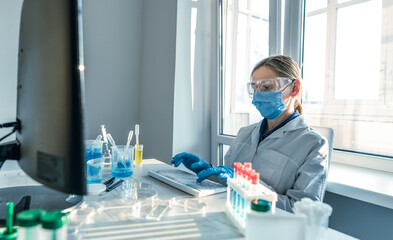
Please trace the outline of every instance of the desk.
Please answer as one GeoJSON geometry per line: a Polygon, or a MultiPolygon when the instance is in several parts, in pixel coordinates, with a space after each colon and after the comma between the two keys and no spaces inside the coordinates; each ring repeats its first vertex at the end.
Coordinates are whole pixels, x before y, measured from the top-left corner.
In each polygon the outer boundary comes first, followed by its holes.
{"type": "MultiPolygon", "coordinates": [[[[157,198],[163,200],[169,200],[173,198],[182,199],[192,199],[206,204],[206,212],[188,213],[177,211],[172,211],[165,217],[158,221],[135,217],[133,214],[133,204],[128,204],[121,201],[121,187],[100,197],[98,196],[85,196],[85,204],[80,207],[92,210],[86,217],[85,223],[77,227],[71,224],[70,228],[75,228],[75,235],[69,235],[69,239],[77,239],[78,234],[85,239],[95,239],[99,240],[110,239],[216,239],[245,239],[237,229],[227,218],[224,211],[226,199],[226,194],[224,193],[203,197],[195,198],[185,193],[148,176],[146,171],[156,169],[165,169],[168,165],[154,159],[143,160],[143,168],[140,173],[134,174],[133,178],[140,180],[139,181],[152,184],[158,193],[157,198]]],[[[331,229],[328,229],[328,239],[343,240],[350,240],[354,238],[331,229]]],[[[277,209],[277,214],[291,214],[284,211],[277,209]]],[[[83,221],[83,219],[77,217],[73,220],[83,221]]]]}

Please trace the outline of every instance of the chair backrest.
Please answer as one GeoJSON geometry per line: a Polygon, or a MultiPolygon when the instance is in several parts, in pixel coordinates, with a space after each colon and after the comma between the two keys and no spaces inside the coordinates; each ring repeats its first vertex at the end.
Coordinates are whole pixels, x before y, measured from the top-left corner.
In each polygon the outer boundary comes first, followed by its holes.
{"type": "MultiPolygon", "coordinates": [[[[328,127],[316,126],[311,126],[311,127],[327,139],[329,146],[328,167],[329,166],[330,169],[330,165],[331,161],[333,146],[334,136],[334,132],[333,128],[328,127]]],[[[321,197],[322,202],[323,201],[325,191],[321,197]]]]}
{"type": "Polygon", "coordinates": [[[316,126],[311,126],[311,127],[327,139],[329,146],[329,165],[330,165],[333,147],[334,136],[334,132],[333,128],[328,127],[316,126]]]}

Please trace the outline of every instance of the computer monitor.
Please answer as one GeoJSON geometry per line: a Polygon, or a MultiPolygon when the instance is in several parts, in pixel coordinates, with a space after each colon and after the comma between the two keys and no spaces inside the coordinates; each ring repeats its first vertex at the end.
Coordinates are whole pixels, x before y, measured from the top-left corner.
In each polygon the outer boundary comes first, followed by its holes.
{"type": "Polygon", "coordinates": [[[17,118],[21,124],[21,129],[16,132],[16,139],[20,144],[20,167],[30,176],[37,181],[50,188],[66,193],[85,195],[86,191],[84,148],[83,142],[84,136],[83,116],[84,104],[84,72],[82,31],[81,0],[24,0],[21,14],[18,59],[17,108],[17,118]]]}

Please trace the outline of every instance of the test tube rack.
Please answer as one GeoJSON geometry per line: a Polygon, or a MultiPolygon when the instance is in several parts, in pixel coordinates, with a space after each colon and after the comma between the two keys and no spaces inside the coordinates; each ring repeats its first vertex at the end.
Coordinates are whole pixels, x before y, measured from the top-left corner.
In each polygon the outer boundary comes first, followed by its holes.
{"type": "Polygon", "coordinates": [[[239,185],[238,182],[231,178],[227,178],[227,198],[225,211],[227,216],[231,221],[239,230],[244,236],[245,232],[246,222],[247,221],[246,217],[248,212],[250,212],[251,201],[255,199],[262,199],[271,202],[271,213],[273,214],[275,213],[276,203],[278,198],[277,193],[273,191],[261,184],[258,184],[257,191],[253,194],[250,193],[250,191],[239,185]],[[245,202],[245,207],[243,217],[241,215],[233,206],[232,196],[235,191],[239,196],[243,198],[245,202]]]}

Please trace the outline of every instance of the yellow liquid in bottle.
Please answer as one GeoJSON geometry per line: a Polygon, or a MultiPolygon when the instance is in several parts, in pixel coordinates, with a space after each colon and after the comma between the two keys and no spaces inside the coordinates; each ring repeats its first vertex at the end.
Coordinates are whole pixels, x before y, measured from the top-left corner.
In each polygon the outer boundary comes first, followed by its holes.
{"type": "Polygon", "coordinates": [[[138,144],[135,148],[135,163],[136,165],[140,165],[142,161],[143,151],[144,150],[140,150],[138,144]]]}

